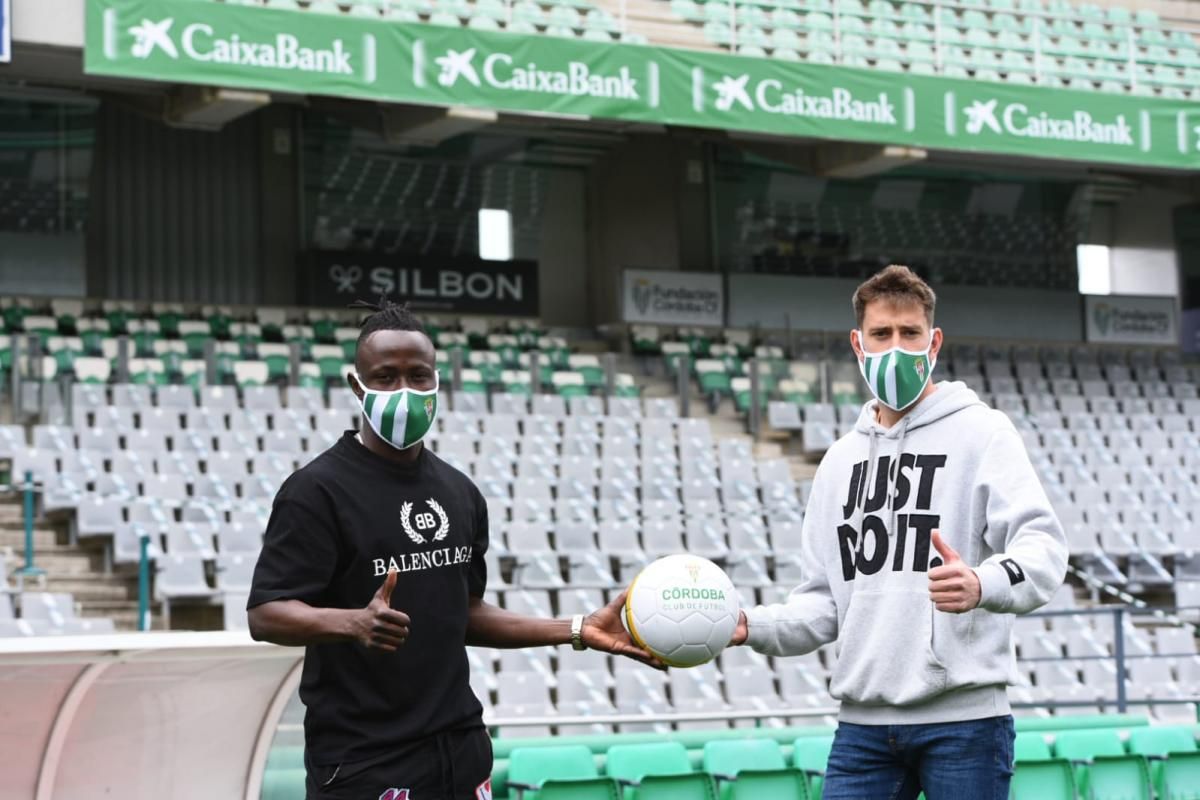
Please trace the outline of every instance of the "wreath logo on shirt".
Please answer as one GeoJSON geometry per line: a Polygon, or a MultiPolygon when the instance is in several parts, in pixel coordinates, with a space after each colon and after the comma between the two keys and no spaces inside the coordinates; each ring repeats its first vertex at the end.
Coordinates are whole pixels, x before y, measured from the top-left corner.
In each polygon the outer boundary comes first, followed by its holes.
{"type": "Polygon", "coordinates": [[[427,499],[426,503],[434,513],[422,512],[412,515],[413,502],[403,502],[401,509],[401,523],[404,531],[410,540],[419,545],[423,545],[428,542],[419,530],[427,531],[436,528],[431,537],[431,541],[438,542],[445,539],[449,531],[449,523],[448,516],[439,503],[433,499],[427,499]]]}

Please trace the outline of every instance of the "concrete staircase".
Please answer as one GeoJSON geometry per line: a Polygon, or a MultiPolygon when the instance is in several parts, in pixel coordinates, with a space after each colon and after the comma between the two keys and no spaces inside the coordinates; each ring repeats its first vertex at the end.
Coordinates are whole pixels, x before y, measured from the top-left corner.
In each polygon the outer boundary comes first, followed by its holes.
{"type": "MultiPolygon", "coordinates": [[[[733,438],[750,439],[744,417],[735,409],[731,400],[726,399],[721,402],[715,414],[710,414],[707,399],[698,394],[693,383],[690,398],[689,416],[696,417],[707,416],[715,439],[733,438]]],[[[676,380],[661,374],[662,360],[651,360],[652,375],[645,375],[645,365],[630,355],[620,354],[617,360],[617,371],[632,374],[640,387],[644,398],[678,397],[676,380]]],[[[788,462],[795,481],[811,480],[818,464],[809,461],[800,453],[798,441],[794,437],[788,440],[762,439],[752,443],[755,457],[760,459],[785,458],[788,462]]]]}
{"type": "MultiPolygon", "coordinates": [[[[43,591],[73,594],[77,605],[77,614],[82,617],[110,617],[119,630],[137,630],[137,575],[135,569],[123,569],[106,576],[103,571],[103,555],[100,548],[68,545],[65,525],[44,519],[37,520],[33,536],[35,565],[45,571],[46,575],[24,579],[14,573],[25,564],[25,536],[21,496],[0,494],[0,551],[6,555],[10,583],[30,591],[43,591]]],[[[157,629],[161,624],[155,612],[152,623],[157,629]]]]}

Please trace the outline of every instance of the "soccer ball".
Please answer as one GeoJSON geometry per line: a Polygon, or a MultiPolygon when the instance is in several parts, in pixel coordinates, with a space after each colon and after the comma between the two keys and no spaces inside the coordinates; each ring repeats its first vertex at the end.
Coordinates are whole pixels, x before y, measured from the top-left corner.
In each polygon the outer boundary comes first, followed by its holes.
{"type": "Polygon", "coordinates": [[[721,568],[708,559],[690,555],[672,555],[657,560],[644,568],[629,586],[622,620],[633,641],[671,667],[692,667],[711,661],[727,646],[739,619],[739,601],[731,581],[721,568]]]}

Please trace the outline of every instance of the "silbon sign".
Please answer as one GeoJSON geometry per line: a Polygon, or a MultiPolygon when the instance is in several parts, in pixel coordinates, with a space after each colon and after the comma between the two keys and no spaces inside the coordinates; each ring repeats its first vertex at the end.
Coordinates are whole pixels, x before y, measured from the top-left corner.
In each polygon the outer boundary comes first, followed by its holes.
{"type": "Polygon", "coordinates": [[[531,111],[827,139],[1189,169],[1200,167],[1200,116],[1196,104],[1186,101],[973,81],[663,48],[600,43],[234,5],[173,0],[88,0],[84,69],[93,74],[434,105],[469,105],[504,111],[531,111]]]}
{"type": "Polygon", "coordinates": [[[396,302],[408,302],[414,309],[482,314],[533,316],[538,314],[538,286],[537,263],[529,261],[487,261],[470,258],[453,259],[392,256],[316,250],[310,257],[311,267],[310,302],[316,305],[342,306],[359,299],[374,301],[383,295],[396,302]]]}

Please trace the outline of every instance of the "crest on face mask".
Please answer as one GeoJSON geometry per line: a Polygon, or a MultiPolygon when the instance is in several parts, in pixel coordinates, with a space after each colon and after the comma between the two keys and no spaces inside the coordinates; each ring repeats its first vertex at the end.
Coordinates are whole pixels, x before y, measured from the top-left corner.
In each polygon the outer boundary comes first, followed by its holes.
{"type": "Polygon", "coordinates": [[[896,347],[877,353],[866,352],[865,338],[860,331],[859,342],[863,350],[864,359],[859,363],[860,371],[872,393],[880,403],[899,412],[906,409],[918,400],[929,382],[934,364],[930,356],[932,343],[922,351],[910,351],[896,347]]]}

